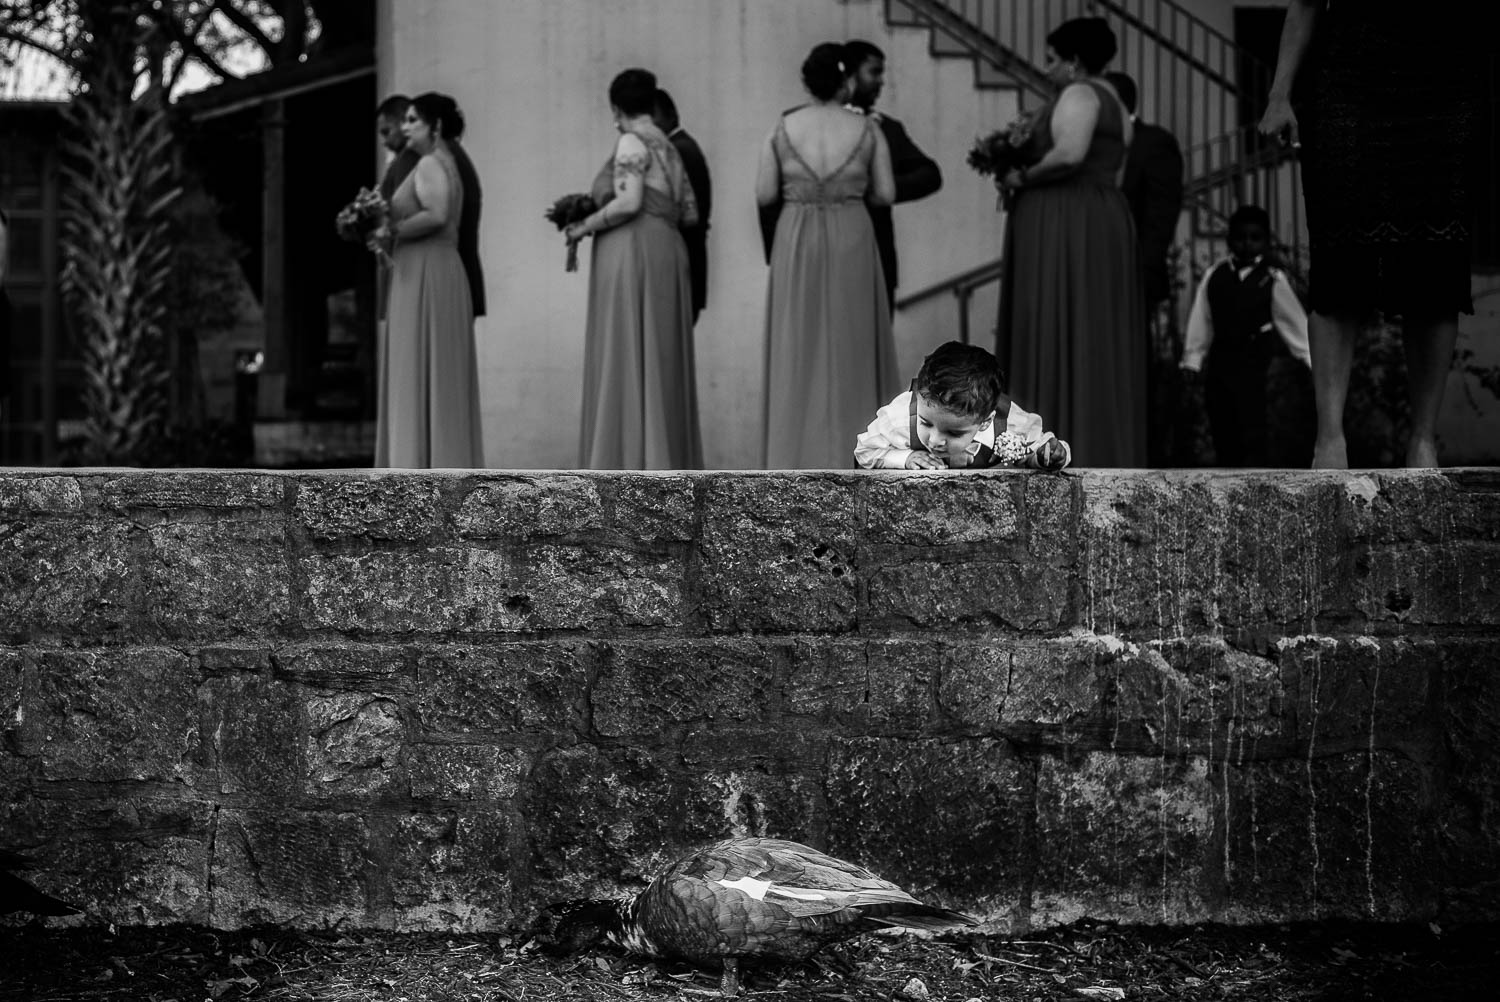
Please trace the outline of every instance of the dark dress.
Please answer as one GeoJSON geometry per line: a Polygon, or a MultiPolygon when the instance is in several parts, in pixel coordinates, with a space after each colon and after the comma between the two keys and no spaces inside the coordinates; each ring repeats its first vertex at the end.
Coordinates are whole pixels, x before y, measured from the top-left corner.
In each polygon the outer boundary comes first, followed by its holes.
{"type": "Polygon", "coordinates": [[[900,386],[884,276],[866,198],[877,139],[870,123],[842,166],[820,177],[804,160],[787,137],[783,119],[772,140],[780,169],[782,203],[772,248],[767,315],[765,467],[769,469],[849,468],[851,441],[900,386]]]}
{"type": "MultiPolygon", "coordinates": [[[[1037,413],[1071,446],[1076,463],[1091,467],[1143,467],[1147,461],[1147,351],[1136,235],[1127,200],[1115,181],[1125,155],[1123,107],[1107,86],[1088,80],[1100,99],[1100,115],[1081,168],[1066,177],[1025,187],[1017,195],[1007,226],[996,351],[1009,375],[1011,395],[1023,406],[1037,413]]],[[[1040,108],[1033,136],[1038,156],[1051,147],[1050,120],[1056,99],[1040,108]]]]}
{"type": "Polygon", "coordinates": [[[1494,3],[1444,4],[1438,13],[1393,0],[1339,0],[1320,9],[1313,39],[1293,92],[1302,146],[1300,154],[1311,249],[1309,292],[1312,309],[1320,313],[1363,316],[1376,309],[1432,317],[1472,312],[1471,265],[1477,138],[1481,121],[1482,11],[1494,3]]]}
{"type": "MultiPolygon", "coordinates": [[[[678,152],[660,131],[649,126],[633,132],[647,147],[642,207],[634,217],[593,237],[585,345],[580,465],[584,468],[618,470],[672,470],[701,468],[702,453],[696,394],[691,283],[687,250],[678,224],[697,215],[695,201],[678,152]]],[[[613,197],[614,157],[598,173],[590,193],[601,207],[613,197]]]]}

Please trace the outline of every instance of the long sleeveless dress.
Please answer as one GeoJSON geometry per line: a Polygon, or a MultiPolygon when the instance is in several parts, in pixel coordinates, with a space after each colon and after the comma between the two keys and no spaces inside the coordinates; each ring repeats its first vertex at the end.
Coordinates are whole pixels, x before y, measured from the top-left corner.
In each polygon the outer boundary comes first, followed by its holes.
{"type": "MultiPolygon", "coordinates": [[[[593,238],[585,346],[580,464],[583,468],[621,470],[700,469],[702,456],[695,381],[692,292],[687,250],[678,226],[693,198],[677,151],[659,130],[643,128],[635,131],[648,150],[642,209],[633,219],[600,232],[593,238]]],[[[590,194],[601,207],[613,197],[614,157],[605,163],[594,182],[590,194]]]]}
{"type": "MultiPolygon", "coordinates": [[[[393,253],[385,335],[379,358],[379,395],[375,466],[405,468],[476,468],[484,466],[471,292],[457,245],[463,193],[454,165],[445,157],[434,155],[447,174],[454,193],[447,223],[441,229],[417,238],[398,242],[393,253]]],[[[390,202],[392,220],[404,219],[420,210],[414,171],[400,184],[390,202]]]]}
{"type": "Polygon", "coordinates": [[[864,202],[875,148],[874,126],[871,122],[845,162],[829,174],[820,178],[792,145],[782,120],[772,140],[780,168],[783,207],[776,226],[771,258],[767,315],[765,467],[769,469],[851,468],[854,440],[876,411],[901,389],[885,282],[870,215],[864,202]]]}
{"type": "MultiPolygon", "coordinates": [[[[1006,230],[996,355],[1008,372],[1013,399],[1041,416],[1059,437],[1070,443],[1076,466],[1139,468],[1147,465],[1147,345],[1144,323],[1143,291],[1134,226],[1126,199],[1116,182],[1125,154],[1123,106],[1106,85],[1086,80],[1099,96],[1100,114],[1081,169],[1064,178],[1023,188],[1018,194],[1006,230]]],[[[1040,108],[1033,136],[1038,157],[1054,144],[1049,123],[1056,99],[1040,108]]]]}
{"type": "Polygon", "coordinates": [[[1323,314],[1364,316],[1373,310],[1430,317],[1473,312],[1471,255],[1477,194],[1484,184],[1477,169],[1485,90],[1485,8],[1495,4],[1444,5],[1441,14],[1418,10],[1403,0],[1343,0],[1320,9],[1313,40],[1293,91],[1302,147],[1299,154],[1311,247],[1309,294],[1312,309],[1323,314]]]}

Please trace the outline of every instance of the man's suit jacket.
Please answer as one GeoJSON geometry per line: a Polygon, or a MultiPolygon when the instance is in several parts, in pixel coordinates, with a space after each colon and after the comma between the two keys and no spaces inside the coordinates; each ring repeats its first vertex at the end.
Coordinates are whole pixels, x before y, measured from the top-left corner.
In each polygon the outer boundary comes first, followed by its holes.
{"type": "Polygon", "coordinates": [[[1145,282],[1145,292],[1148,305],[1156,305],[1170,294],[1170,284],[1167,266],[1167,253],[1174,240],[1184,197],[1184,162],[1180,147],[1174,136],[1164,128],[1137,121],[1127,157],[1121,187],[1128,201],[1136,226],[1145,282]]]}
{"type": "MultiPolygon", "coordinates": [[[[895,182],[897,204],[922,198],[939,190],[942,184],[941,168],[915,145],[900,122],[884,114],[877,114],[876,119],[889,148],[895,182]]],[[[891,207],[868,206],[875,234],[875,238],[885,277],[889,302],[894,306],[894,291],[898,282],[898,269],[891,207]]],[[[760,221],[766,259],[769,263],[780,206],[779,202],[760,209],[760,221]]]]}
{"type": "Polygon", "coordinates": [[[712,204],[712,192],[710,175],[703,152],[694,138],[679,126],[669,137],[681,158],[697,204],[699,220],[696,225],[680,229],[688,250],[691,280],[694,320],[706,305],[707,267],[706,243],[712,204]]]}

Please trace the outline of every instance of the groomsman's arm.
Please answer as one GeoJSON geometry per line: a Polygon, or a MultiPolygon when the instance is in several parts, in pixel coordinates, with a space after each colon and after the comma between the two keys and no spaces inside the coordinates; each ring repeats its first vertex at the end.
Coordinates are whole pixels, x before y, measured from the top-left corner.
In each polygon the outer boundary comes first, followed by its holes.
{"type": "Polygon", "coordinates": [[[901,203],[925,197],[939,190],[942,184],[942,178],[939,166],[915,145],[900,122],[883,115],[880,119],[881,129],[890,151],[896,187],[896,203],[901,203]]]}

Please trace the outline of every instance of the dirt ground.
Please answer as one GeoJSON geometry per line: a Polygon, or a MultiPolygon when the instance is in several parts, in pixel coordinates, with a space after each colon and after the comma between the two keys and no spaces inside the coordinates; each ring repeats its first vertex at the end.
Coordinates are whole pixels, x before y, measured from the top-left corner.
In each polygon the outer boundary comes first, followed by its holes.
{"type": "MultiPolygon", "coordinates": [[[[1241,928],[1211,926],[1188,929],[1134,928],[1087,923],[1013,939],[976,936],[931,940],[873,935],[843,946],[814,965],[745,968],[750,997],[768,1002],[897,1000],[901,1002],[1136,1000],[1438,1000],[1444,1002],[1500,998],[1500,927],[1293,926],[1241,928]]],[[[229,933],[190,927],[56,929],[0,926],[0,1002],[136,1002],[237,1002],[241,1000],[424,1002],[555,1002],[562,1000],[660,1000],[717,997],[717,974],[680,965],[656,964],[605,951],[556,960],[503,936],[372,933],[307,934],[271,928],[229,933]]]]}

